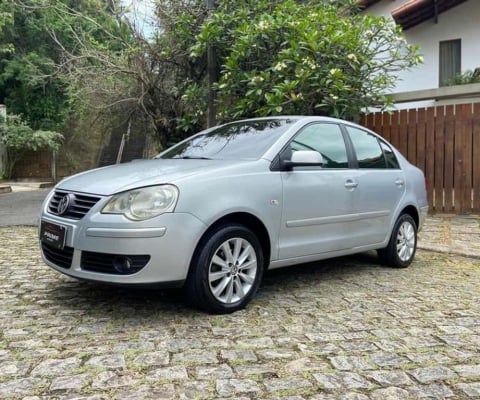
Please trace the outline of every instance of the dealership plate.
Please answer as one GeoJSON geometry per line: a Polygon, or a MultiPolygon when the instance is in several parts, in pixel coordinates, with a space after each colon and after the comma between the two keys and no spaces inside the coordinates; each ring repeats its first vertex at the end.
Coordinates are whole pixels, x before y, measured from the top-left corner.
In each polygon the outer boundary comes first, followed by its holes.
{"type": "Polygon", "coordinates": [[[40,240],[45,243],[55,248],[59,249],[63,249],[65,245],[66,235],[67,228],[64,226],[44,221],[41,222],[40,236],[40,240]]]}

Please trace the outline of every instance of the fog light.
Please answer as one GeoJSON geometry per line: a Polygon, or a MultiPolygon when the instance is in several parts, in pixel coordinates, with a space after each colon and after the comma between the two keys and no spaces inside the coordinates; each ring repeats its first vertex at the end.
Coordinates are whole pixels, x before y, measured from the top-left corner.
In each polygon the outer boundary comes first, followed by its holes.
{"type": "Polygon", "coordinates": [[[80,264],[82,269],[88,271],[106,274],[125,275],[131,275],[137,273],[144,268],[151,258],[150,255],[133,255],[101,253],[94,252],[82,251],[81,260],[80,264]]]}
{"type": "Polygon", "coordinates": [[[122,274],[128,273],[127,274],[132,272],[131,270],[133,265],[133,261],[128,257],[124,256],[118,256],[113,259],[113,266],[117,272],[118,272],[122,274]]]}

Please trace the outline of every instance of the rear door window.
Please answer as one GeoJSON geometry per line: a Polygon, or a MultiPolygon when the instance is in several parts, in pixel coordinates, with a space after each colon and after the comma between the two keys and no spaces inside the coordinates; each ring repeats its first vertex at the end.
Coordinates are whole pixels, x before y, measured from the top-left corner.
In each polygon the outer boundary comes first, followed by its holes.
{"type": "MultiPolygon", "coordinates": [[[[348,132],[355,152],[359,168],[382,169],[387,169],[387,161],[382,147],[377,137],[363,130],[348,126],[345,126],[348,132]]],[[[394,158],[393,151],[392,154],[394,158]]]]}

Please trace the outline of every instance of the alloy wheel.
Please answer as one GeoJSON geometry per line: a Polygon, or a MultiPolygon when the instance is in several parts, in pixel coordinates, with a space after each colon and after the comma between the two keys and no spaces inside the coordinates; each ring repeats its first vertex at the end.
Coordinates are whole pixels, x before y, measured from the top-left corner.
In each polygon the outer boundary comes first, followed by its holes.
{"type": "Polygon", "coordinates": [[[229,304],[237,302],[243,299],[249,292],[254,284],[257,272],[257,260],[255,250],[251,243],[247,239],[235,237],[227,240],[220,245],[214,253],[209,266],[208,274],[209,286],[212,294],[218,302],[229,304]]]}
{"type": "Polygon", "coordinates": [[[404,221],[399,228],[398,231],[396,243],[397,254],[401,261],[405,262],[410,260],[413,255],[415,251],[416,240],[415,233],[415,229],[412,224],[408,221],[404,221]]]}

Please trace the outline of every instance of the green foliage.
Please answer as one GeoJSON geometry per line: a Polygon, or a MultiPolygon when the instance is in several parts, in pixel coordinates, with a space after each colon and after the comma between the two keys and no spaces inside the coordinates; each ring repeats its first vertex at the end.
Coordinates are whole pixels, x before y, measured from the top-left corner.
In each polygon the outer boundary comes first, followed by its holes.
{"type": "Polygon", "coordinates": [[[10,112],[20,115],[35,130],[62,131],[70,115],[88,113],[93,108],[100,121],[110,120],[121,126],[131,119],[149,121],[161,146],[165,147],[206,125],[207,49],[211,45],[215,51],[217,81],[215,86],[218,121],[223,121],[243,117],[283,114],[319,114],[354,119],[364,107],[388,105],[391,101],[385,94],[394,86],[397,71],[415,66],[421,61],[417,48],[406,44],[398,27],[388,19],[359,13],[356,0],[216,0],[216,11],[208,15],[205,0],[155,0],[155,31],[148,39],[129,17],[121,0],[13,0],[0,3],[0,103],[5,103],[10,112]]]}
{"type": "Polygon", "coordinates": [[[120,31],[109,9],[109,2],[101,0],[85,0],[81,1],[61,0],[57,1],[37,0],[10,0],[0,5],[0,54],[0,95],[0,103],[6,104],[9,112],[21,115],[33,129],[40,129],[62,131],[72,111],[72,83],[59,73],[58,67],[64,63],[66,54],[73,56],[78,55],[78,39],[84,40],[103,50],[113,48],[118,42],[109,33],[120,31]]]}
{"type": "Polygon", "coordinates": [[[445,86],[461,85],[468,84],[476,83],[480,83],[480,68],[478,68],[474,70],[468,70],[458,75],[452,79],[448,81],[447,82],[445,86]]]}
{"type": "Polygon", "coordinates": [[[0,23],[0,53],[3,48],[3,55],[0,59],[0,103],[6,104],[10,112],[23,115],[31,126],[37,129],[61,129],[66,115],[66,100],[62,88],[62,83],[48,77],[52,75],[54,68],[54,63],[59,57],[59,51],[55,47],[45,28],[45,18],[43,13],[29,8],[31,2],[25,1],[25,7],[17,6],[13,1],[9,1],[9,18],[3,20],[4,24],[0,23]]]}
{"type": "MultiPolygon", "coordinates": [[[[406,44],[402,37],[400,29],[389,19],[355,12],[355,2],[350,1],[336,2],[312,1],[301,4],[293,0],[272,2],[268,0],[254,1],[243,0],[235,2],[220,2],[219,8],[203,26],[198,38],[198,43],[191,48],[191,57],[204,55],[209,44],[214,46],[219,57],[220,75],[217,86],[217,111],[220,121],[243,117],[282,114],[312,114],[351,118],[355,118],[363,107],[389,104],[386,92],[393,87],[396,79],[395,72],[415,66],[421,61],[417,48],[406,44]]],[[[203,103],[197,102],[198,111],[204,111],[203,103]]]]}
{"type": "Polygon", "coordinates": [[[27,125],[18,115],[8,115],[6,123],[0,123],[0,141],[8,148],[20,150],[31,150],[35,151],[39,149],[58,150],[59,147],[63,138],[61,134],[51,131],[34,130],[27,125]]]}
{"type": "Polygon", "coordinates": [[[15,164],[21,159],[26,152],[31,151],[36,151],[40,149],[49,150],[53,151],[58,150],[64,137],[60,133],[51,131],[38,130],[34,130],[25,123],[19,115],[8,115],[6,121],[0,121],[0,142],[5,145],[7,152],[7,161],[4,173],[7,178],[11,177],[15,164]]]}
{"type": "MultiPolygon", "coordinates": [[[[48,132],[63,132],[66,137],[63,156],[71,158],[66,152],[71,143],[76,143],[75,155],[83,160],[93,158],[96,149],[92,149],[91,132],[103,132],[105,127],[98,124],[107,118],[99,118],[94,108],[110,101],[111,97],[102,96],[102,90],[109,86],[128,96],[133,79],[113,79],[111,71],[99,76],[95,70],[98,60],[113,55],[110,60],[122,67],[128,55],[123,52],[123,43],[133,43],[132,35],[117,13],[118,0],[9,0],[0,2],[0,104],[6,104],[9,113],[19,115],[25,124],[10,123],[12,130],[28,132],[31,127],[35,138],[34,145],[43,145],[40,140],[54,138],[48,132]],[[84,125],[96,125],[88,131],[74,128],[80,119],[90,121],[84,125]],[[85,87],[93,87],[96,91],[90,96],[83,96],[85,87]],[[81,148],[85,155],[77,154],[81,148]],[[80,74],[85,79],[76,79],[80,74]]],[[[32,135],[10,137],[9,160],[13,160],[24,151],[13,146],[13,139],[21,142],[22,137],[30,138],[32,135]]],[[[110,113],[108,121],[116,120],[110,113]]]]}
{"type": "Polygon", "coordinates": [[[0,5],[0,56],[4,56],[4,55],[13,52],[13,47],[11,43],[6,42],[3,40],[4,36],[4,30],[13,23],[13,16],[12,5],[7,2],[2,2],[0,5]]]}

